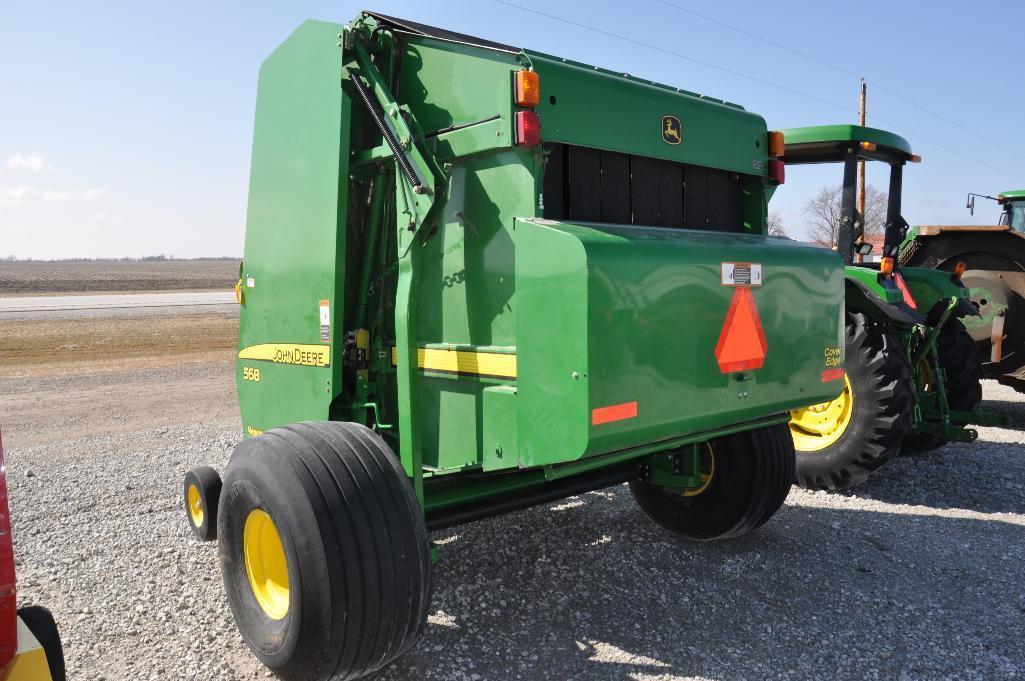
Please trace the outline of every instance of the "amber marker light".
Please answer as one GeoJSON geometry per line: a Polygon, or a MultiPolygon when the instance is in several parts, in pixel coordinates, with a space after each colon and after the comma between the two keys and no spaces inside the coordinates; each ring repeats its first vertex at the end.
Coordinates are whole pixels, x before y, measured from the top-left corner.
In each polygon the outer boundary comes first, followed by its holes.
{"type": "Polygon", "coordinates": [[[885,276],[889,276],[893,273],[895,264],[893,257],[885,257],[881,259],[880,268],[880,272],[885,276]]]}
{"type": "Polygon", "coordinates": [[[784,156],[785,150],[785,144],[784,133],[777,131],[770,131],[768,134],[769,155],[775,157],[780,157],[784,156]]]}
{"type": "Polygon", "coordinates": [[[534,107],[540,102],[540,93],[539,78],[537,72],[526,70],[520,70],[515,73],[514,98],[514,103],[519,106],[526,107],[534,107]]]}

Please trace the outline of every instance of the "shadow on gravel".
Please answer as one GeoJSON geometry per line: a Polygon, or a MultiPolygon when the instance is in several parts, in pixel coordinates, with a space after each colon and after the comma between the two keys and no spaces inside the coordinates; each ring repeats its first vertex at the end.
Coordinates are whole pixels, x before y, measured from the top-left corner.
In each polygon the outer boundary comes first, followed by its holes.
{"type": "Polygon", "coordinates": [[[977,511],[983,513],[1025,513],[1025,444],[980,440],[971,444],[949,444],[925,454],[894,459],[860,486],[837,495],[876,500],[894,504],[926,506],[937,509],[977,511]]]}
{"type": "Polygon", "coordinates": [[[1010,418],[1010,423],[1000,427],[1020,431],[1025,431],[1025,402],[1019,401],[1002,400],[984,399],[980,404],[980,408],[1005,417],[1010,418]]]}
{"type": "Polygon", "coordinates": [[[386,679],[607,679],[697,676],[712,678],[818,676],[839,678],[888,677],[994,677],[1025,667],[1025,652],[1018,637],[1025,612],[1025,587],[1020,577],[1023,529],[1020,525],[949,517],[926,517],[858,510],[785,506],[769,524],[751,535],[730,543],[694,544],[680,541],[649,522],[635,506],[628,491],[621,487],[439,533],[433,539],[443,543],[440,562],[435,568],[431,625],[419,645],[381,674],[386,679]]]}

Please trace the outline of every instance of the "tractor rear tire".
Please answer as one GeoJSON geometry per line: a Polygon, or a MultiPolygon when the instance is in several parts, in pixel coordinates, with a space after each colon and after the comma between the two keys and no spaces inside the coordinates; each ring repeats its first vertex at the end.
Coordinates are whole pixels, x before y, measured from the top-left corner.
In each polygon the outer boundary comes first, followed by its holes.
{"type": "Polygon", "coordinates": [[[831,405],[840,400],[849,400],[842,410],[843,420],[820,445],[814,442],[807,432],[800,429],[800,414],[827,406],[819,405],[794,411],[791,425],[796,447],[796,479],[799,486],[812,490],[848,488],[859,484],[895,456],[913,425],[914,392],[908,362],[898,342],[861,313],[848,312],[846,326],[846,390],[831,405]]]}
{"type": "Polygon", "coordinates": [[[62,644],[58,628],[52,614],[48,609],[41,606],[28,606],[20,608],[16,613],[39,643],[44,652],[52,681],[66,681],[66,668],[62,644]]]}
{"type": "MultiPolygon", "coordinates": [[[[982,399],[982,389],[981,385],[982,369],[977,345],[960,320],[949,320],[941,329],[936,344],[939,365],[944,371],[948,405],[953,411],[971,412],[977,409],[982,399]]],[[[945,444],[947,440],[928,433],[912,432],[903,440],[901,453],[905,455],[921,454],[935,449],[945,444]]]]}
{"type": "Polygon", "coordinates": [[[237,445],[228,464],[218,521],[220,561],[229,603],[241,635],[254,654],[281,679],[312,680],[354,678],[375,672],[412,647],[424,629],[431,595],[430,557],[424,516],[411,485],[395,454],[377,434],[358,423],[304,422],[270,430],[237,445]]]}
{"type": "Polygon", "coordinates": [[[681,494],[644,481],[632,481],[629,486],[636,501],[644,513],[658,525],[687,539],[702,541],[732,539],[748,533],[766,523],[783,503],[790,490],[794,476],[794,448],[786,424],[778,424],[715,439],[708,442],[711,463],[708,476],[699,489],[690,494],[681,494]]]}

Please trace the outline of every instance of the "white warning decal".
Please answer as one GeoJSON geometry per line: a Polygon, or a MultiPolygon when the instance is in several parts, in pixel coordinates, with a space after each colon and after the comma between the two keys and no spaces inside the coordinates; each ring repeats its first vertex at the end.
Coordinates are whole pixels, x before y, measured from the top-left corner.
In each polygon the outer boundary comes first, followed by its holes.
{"type": "Polygon", "coordinates": [[[723,262],[721,265],[721,283],[725,286],[762,286],[762,267],[760,263],[723,262]]]}
{"type": "Polygon", "coordinates": [[[320,341],[325,342],[330,341],[330,305],[328,300],[321,300],[319,304],[320,341]]]}

